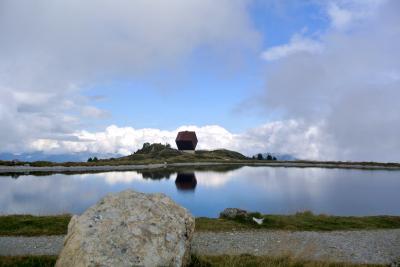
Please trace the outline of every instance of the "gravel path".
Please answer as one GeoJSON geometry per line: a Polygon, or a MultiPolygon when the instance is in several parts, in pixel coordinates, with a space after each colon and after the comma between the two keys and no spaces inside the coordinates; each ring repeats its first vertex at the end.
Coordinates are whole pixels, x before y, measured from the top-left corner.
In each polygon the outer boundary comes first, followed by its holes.
{"type": "Polygon", "coordinates": [[[11,237],[0,237],[0,256],[7,255],[13,256],[20,255],[58,255],[63,245],[64,236],[50,236],[28,237],[18,237],[15,236],[11,237]]]}
{"type": "Polygon", "coordinates": [[[258,255],[269,255],[274,256],[285,255],[289,255],[300,258],[315,260],[328,260],[345,262],[386,264],[400,258],[400,229],[394,230],[352,231],[317,232],[305,231],[294,232],[280,231],[256,231],[213,233],[197,233],[193,243],[193,251],[200,254],[214,255],[223,254],[241,254],[246,253],[258,255]]]}
{"type": "MultiPolygon", "coordinates": [[[[346,262],[387,264],[400,258],[400,229],[393,230],[351,231],[317,232],[305,231],[301,232],[275,231],[251,231],[229,232],[200,232],[195,234],[192,244],[193,252],[205,255],[236,254],[240,254],[247,253],[257,255],[268,255],[273,256],[286,255],[290,255],[301,258],[315,260],[328,260],[346,262]]],[[[44,237],[0,237],[0,255],[57,255],[62,248],[64,236],[56,236],[44,237]]]]}

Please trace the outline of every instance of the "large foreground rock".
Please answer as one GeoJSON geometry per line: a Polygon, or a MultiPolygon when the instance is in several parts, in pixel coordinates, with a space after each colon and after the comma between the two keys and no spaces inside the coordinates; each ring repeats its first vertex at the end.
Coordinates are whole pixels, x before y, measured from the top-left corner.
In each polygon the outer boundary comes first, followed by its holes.
{"type": "Polygon", "coordinates": [[[82,266],[181,266],[188,263],[190,255],[190,243],[194,229],[194,219],[185,208],[179,206],[163,194],[144,194],[129,190],[116,194],[110,194],[79,216],[73,216],[68,227],[68,233],[65,239],[64,247],[55,265],[59,267],[82,266]]]}

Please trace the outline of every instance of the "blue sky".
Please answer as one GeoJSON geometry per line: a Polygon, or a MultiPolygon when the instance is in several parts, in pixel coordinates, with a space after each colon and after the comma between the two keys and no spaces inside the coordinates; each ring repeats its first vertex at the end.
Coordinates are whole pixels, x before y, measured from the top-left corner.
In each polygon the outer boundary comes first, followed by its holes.
{"type": "MultiPolygon", "coordinates": [[[[88,129],[97,130],[112,123],[122,126],[132,126],[136,128],[158,128],[172,130],[182,125],[219,125],[234,132],[241,132],[256,125],[264,123],[276,118],[276,114],[270,114],[251,109],[247,112],[238,112],[238,107],[247,99],[264,90],[265,79],[263,71],[267,63],[260,56],[260,51],[255,51],[246,55],[237,66],[230,69],[226,62],[216,60],[207,48],[201,48],[192,53],[182,66],[178,66],[175,70],[167,69],[141,77],[123,80],[118,78],[108,83],[94,86],[85,92],[89,96],[103,96],[102,101],[94,102],[93,105],[109,112],[109,116],[88,129]]],[[[329,22],[320,5],[305,2],[301,4],[295,2],[286,4],[282,8],[259,1],[249,6],[250,21],[260,35],[259,49],[263,49],[288,43],[293,34],[306,30],[310,33],[324,32],[329,26],[329,22]]]]}
{"type": "Polygon", "coordinates": [[[169,0],[114,0],[60,1],[40,0],[33,2],[3,0],[0,10],[0,151],[9,153],[40,152],[51,154],[90,153],[130,154],[146,142],[167,142],[173,144],[178,130],[196,130],[200,149],[228,148],[250,155],[260,152],[291,154],[305,159],[399,161],[400,110],[396,99],[400,98],[400,34],[398,30],[400,6],[397,0],[265,0],[169,0]]]}

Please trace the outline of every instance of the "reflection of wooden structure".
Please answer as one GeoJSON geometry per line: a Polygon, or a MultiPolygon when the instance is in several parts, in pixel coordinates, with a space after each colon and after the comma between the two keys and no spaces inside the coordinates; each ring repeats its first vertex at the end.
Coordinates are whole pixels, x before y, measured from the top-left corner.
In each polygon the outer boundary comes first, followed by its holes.
{"type": "Polygon", "coordinates": [[[182,131],[180,132],[179,132],[175,140],[178,148],[178,150],[191,153],[194,153],[196,147],[198,142],[196,134],[194,131],[182,131]]]}
{"type": "Polygon", "coordinates": [[[193,190],[195,189],[197,184],[197,180],[194,173],[184,173],[180,172],[182,173],[178,173],[175,182],[176,186],[178,190],[193,190]]]}

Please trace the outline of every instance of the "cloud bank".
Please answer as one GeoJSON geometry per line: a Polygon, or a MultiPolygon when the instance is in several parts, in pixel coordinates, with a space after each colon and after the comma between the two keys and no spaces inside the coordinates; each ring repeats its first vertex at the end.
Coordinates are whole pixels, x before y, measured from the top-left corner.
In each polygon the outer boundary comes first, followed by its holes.
{"type": "Polygon", "coordinates": [[[318,127],[310,127],[302,123],[295,121],[272,122],[241,133],[232,133],[220,126],[216,125],[202,126],[182,126],[172,131],[168,131],[151,128],[137,129],[130,127],[119,127],[114,125],[107,127],[103,132],[95,132],[81,131],[74,133],[72,140],[39,139],[32,142],[28,147],[32,150],[36,150],[54,154],[67,153],[89,152],[96,153],[106,153],[128,155],[134,152],[142,146],[144,142],[157,143],[168,143],[176,148],[175,141],[178,132],[184,130],[189,130],[196,131],[199,141],[197,149],[204,149],[208,150],[224,148],[239,151],[249,156],[259,152],[272,151],[276,152],[289,153],[299,158],[316,159],[323,157],[328,157],[322,149],[327,140],[321,139],[318,127]]]}
{"type": "Polygon", "coordinates": [[[310,54],[322,52],[323,48],[322,44],[319,42],[310,38],[305,37],[301,34],[295,34],[291,39],[289,43],[280,46],[272,47],[262,53],[261,57],[268,61],[272,61],[276,60],[298,53],[310,53],[310,54]]]}
{"type": "Polygon", "coordinates": [[[319,53],[311,53],[299,52],[286,55],[277,62],[268,66],[266,88],[263,100],[258,103],[268,110],[279,110],[284,114],[284,118],[303,121],[307,126],[319,125],[320,136],[329,139],[329,143],[322,145],[334,159],[349,160],[400,161],[400,107],[399,103],[400,95],[400,21],[400,1],[336,1],[338,5],[342,3],[341,12],[347,12],[351,18],[356,16],[357,20],[344,19],[332,14],[331,5],[327,11],[332,17],[332,27],[316,41],[323,43],[324,50],[319,53]],[[368,9],[369,3],[374,9],[368,9]]]}

